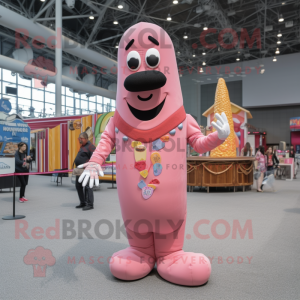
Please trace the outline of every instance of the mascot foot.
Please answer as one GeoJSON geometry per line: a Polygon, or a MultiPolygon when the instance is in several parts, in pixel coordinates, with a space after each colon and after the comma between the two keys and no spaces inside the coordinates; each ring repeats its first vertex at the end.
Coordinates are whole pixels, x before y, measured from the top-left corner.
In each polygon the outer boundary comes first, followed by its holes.
{"type": "Polygon", "coordinates": [[[136,280],[144,277],[151,272],[155,264],[155,258],[152,257],[142,252],[131,247],[122,250],[117,252],[113,254],[110,264],[110,269],[112,274],[116,277],[123,280],[136,280]]]}
{"type": "Polygon", "coordinates": [[[197,286],[205,284],[208,280],[210,276],[211,270],[211,265],[209,259],[205,255],[197,253],[179,251],[166,256],[157,259],[157,270],[161,277],[170,282],[181,285],[190,286],[197,286]]]}

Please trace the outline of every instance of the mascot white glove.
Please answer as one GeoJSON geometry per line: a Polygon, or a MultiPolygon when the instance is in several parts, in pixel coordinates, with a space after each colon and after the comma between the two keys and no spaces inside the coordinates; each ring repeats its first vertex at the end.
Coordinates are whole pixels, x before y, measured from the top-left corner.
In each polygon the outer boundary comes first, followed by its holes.
{"type": "Polygon", "coordinates": [[[85,168],[84,172],[81,175],[78,180],[79,183],[83,182],[82,185],[84,188],[87,184],[89,180],[89,187],[92,188],[93,188],[94,184],[94,181],[96,186],[99,186],[99,174],[102,178],[104,175],[104,174],[100,165],[96,163],[92,162],[89,162],[78,166],[77,168],[85,168]]]}
{"type": "Polygon", "coordinates": [[[224,140],[229,136],[230,132],[230,128],[226,114],[223,111],[221,115],[220,116],[217,112],[215,115],[217,122],[216,123],[214,122],[211,123],[213,127],[217,130],[219,139],[224,140]]]}

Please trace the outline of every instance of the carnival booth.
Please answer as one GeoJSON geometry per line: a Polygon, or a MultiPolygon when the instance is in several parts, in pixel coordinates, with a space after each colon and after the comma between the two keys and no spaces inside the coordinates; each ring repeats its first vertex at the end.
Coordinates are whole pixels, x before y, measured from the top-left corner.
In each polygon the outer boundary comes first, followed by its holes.
{"type": "MultiPolygon", "coordinates": [[[[193,186],[198,186],[207,187],[207,193],[210,187],[232,187],[235,192],[237,187],[242,186],[245,192],[245,187],[253,185],[253,161],[256,159],[252,157],[237,157],[237,153],[244,145],[247,141],[248,135],[248,131],[245,125],[252,116],[250,112],[239,106],[230,102],[228,91],[226,85],[225,80],[221,78],[218,82],[215,99],[215,104],[202,114],[207,117],[207,125],[210,130],[212,121],[216,122],[215,114],[225,112],[230,126],[231,132],[227,139],[219,146],[210,152],[210,156],[192,157],[187,157],[188,173],[188,185],[191,191],[193,186]]],[[[208,129],[207,134],[212,133],[208,129]]]]}
{"type": "MultiPolygon", "coordinates": [[[[0,99],[0,169],[5,170],[9,173],[14,173],[15,171],[14,163],[15,157],[15,152],[18,151],[18,143],[23,142],[27,144],[27,155],[29,155],[30,141],[30,129],[28,125],[22,120],[22,117],[16,114],[8,114],[11,110],[11,104],[8,99],[0,99]],[[10,163],[12,160],[13,164],[10,163]]],[[[0,189],[13,187],[13,176],[1,178],[0,183],[0,189]]],[[[16,186],[18,187],[21,185],[17,179],[16,186]]]]}
{"type": "MultiPolygon", "coordinates": [[[[51,118],[35,119],[27,119],[26,122],[31,129],[31,134],[35,134],[36,146],[36,150],[37,172],[48,172],[56,170],[71,169],[73,168],[73,163],[80,147],[78,139],[80,133],[85,131],[88,135],[89,141],[97,146],[101,138],[101,135],[105,128],[109,120],[114,114],[114,112],[107,112],[109,113],[75,116],[67,116],[51,118]]],[[[102,180],[112,180],[111,163],[103,165],[106,166],[105,176],[100,178],[102,180]]],[[[116,180],[114,175],[114,180],[116,180]]]]}

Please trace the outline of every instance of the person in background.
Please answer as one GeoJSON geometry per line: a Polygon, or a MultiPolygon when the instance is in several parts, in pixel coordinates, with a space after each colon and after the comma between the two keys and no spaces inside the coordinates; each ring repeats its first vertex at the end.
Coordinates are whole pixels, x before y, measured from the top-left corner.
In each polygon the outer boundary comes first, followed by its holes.
{"type": "Polygon", "coordinates": [[[248,156],[246,157],[252,156],[253,148],[252,150],[251,146],[249,142],[247,142],[244,147],[241,151],[241,156],[248,156]]]}
{"type": "Polygon", "coordinates": [[[263,146],[259,146],[255,157],[258,162],[257,168],[260,173],[260,175],[258,179],[257,180],[257,192],[263,192],[261,188],[262,183],[264,176],[265,171],[266,173],[266,164],[267,162],[266,157],[264,154],[264,148],[263,146]]]}
{"type": "MultiPolygon", "coordinates": [[[[88,139],[88,136],[86,132],[84,132],[80,134],[78,139],[80,144],[80,149],[74,161],[76,167],[89,161],[93,153],[96,148],[88,139]]],[[[84,190],[82,185],[83,184],[78,182],[79,176],[76,176],[76,187],[78,194],[80,202],[80,204],[75,208],[81,208],[84,210],[89,210],[94,208],[94,200],[93,189],[88,186],[90,185],[86,185],[84,190]]]]}
{"type": "Polygon", "coordinates": [[[293,158],[294,162],[294,180],[296,177],[296,172],[295,157],[295,151],[293,145],[290,146],[289,157],[292,158],[293,158]]]}
{"type": "Polygon", "coordinates": [[[289,153],[289,157],[292,158],[296,159],[295,158],[295,151],[293,145],[291,145],[289,153]]]}
{"type": "MultiPolygon", "coordinates": [[[[279,161],[277,157],[273,152],[273,148],[271,147],[269,147],[266,153],[267,163],[267,171],[265,175],[266,176],[268,176],[274,173],[274,169],[279,167],[279,161]]],[[[263,190],[263,183],[261,186],[261,190],[263,190]]],[[[275,191],[274,187],[273,185],[273,190],[275,191]]],[[[274,176],[275,178],[275,175],[274,176]]]]}
{"type": "Polygon", "coordinates": [[[267,154],[267,171],[273,171],[273,169],[278,167],[279,163],[279,161],[277,157],[273,151],[272,147],[269,147],[266,154],[267,154]]]}
{"type": "Polygon", "coordinates": [[[273,156],[273,163],[275,166],[275,170],[274,175],[275,179],[277,176],[277,169],[280,169],[279,162],[277,155],[277,149],[274,149],[273,156]]]}
{"type": "MultiPolygon", "coordinates": [[[[32,159],[31,156],[27,156],[27,144],[22,142],[21,141],[18,145],[18,149],[15,153],[15,173],[29,173],[29,165],[32,159]]],[[[18,175],[17,178],[19,179],[21,186],[20,191],[20,195],[19,199],[20,203],[23,203],[29,200],[25,198],[25,193],[26,185],[28,185],[28,175],[18,175]]]]}

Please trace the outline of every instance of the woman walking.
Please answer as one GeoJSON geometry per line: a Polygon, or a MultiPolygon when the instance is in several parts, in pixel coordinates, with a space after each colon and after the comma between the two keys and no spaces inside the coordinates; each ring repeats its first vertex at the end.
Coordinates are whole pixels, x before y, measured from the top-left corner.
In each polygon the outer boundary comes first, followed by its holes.
{"type": "Polygon", "coordinates": [[[258,150],[255,157],[258,162],[257,168],[260,173],[260,175],[258,179],[257,180],[257,192],[263,192],[261,188],[262,183],[264,176],[265,171],[266,173],[266,164],[267,162],[266,157],[264,154],[264,148],[263,146],[259,146],[258,150]]]}
{"type": "MultiPolygon", "coordinates": [[[[18,149],[15,154],[15,173],[29,173],[29,164],[32,160],[31,156],[27,156],[27,144],[22,142],[21,141],[18,145],[18,149]]],[[[24,202],[29,200],[25,198],[25,192],[26,186],[28,183],[28,175],[18,175],[17,177],[19,180],[21,184],[20,193],[20,197],[19,199],[20,203],[24,203],[24,202]]]]}
{"type": "Polygon", "coordinates": [[[267,151],[267,171],[269,172],[274,170],[274,168],[277,168],[279,164],[279,161],[277,157],[273,151],[272,147],[269,147],[267,151]]]}

